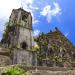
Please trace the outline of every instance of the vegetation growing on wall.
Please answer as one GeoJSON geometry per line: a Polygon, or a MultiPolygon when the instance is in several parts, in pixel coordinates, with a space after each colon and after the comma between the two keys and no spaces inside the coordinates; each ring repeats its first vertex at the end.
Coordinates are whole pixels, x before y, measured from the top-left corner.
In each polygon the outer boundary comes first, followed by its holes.
{"type": "MultiPolygon", "coordinates": [[[[47,35],[48,34],[41,33],[35,40],[37,43],[39,47],[39,50],[37,52],[38,61],[41,62],[39,64],[41,65],[45,60],[46,65],[47,64],[47,60],[49,65],[52,61],[54,64],[55,65],[61,64],[61,66],[64,66],[64,62],[66,62],[70,63],[71,59],[70,55],[71,53],[70,49],[69,51],[71,45],[70,45],[66,47],[62,39],[66,37],[62,36],[64,37],[60,37],[63,35],[58,34],[56,33],[58,32],[54,33],[54,37],[52,33],[51,36],[47,35]]],[[[65,42],[69,43],[67,40],[65,42]]]]}

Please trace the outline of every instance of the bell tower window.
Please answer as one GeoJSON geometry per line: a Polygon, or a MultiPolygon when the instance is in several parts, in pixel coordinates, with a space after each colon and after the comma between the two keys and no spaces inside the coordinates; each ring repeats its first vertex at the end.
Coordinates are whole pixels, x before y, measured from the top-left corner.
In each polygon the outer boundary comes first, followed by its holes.
{"type": "Polygon", "coordinates": [[[21,23],[22,21],[22,26],[27,27],[28,26],[27,23],[27,16],[26,15],[22,15],[22,19],[21,23]]]}
{"type": "Polygon", "coordinates": [[[26,49],[27,47],[27,43],[25,41],[21,43],[21,47],[22,49],[26,49]]]}

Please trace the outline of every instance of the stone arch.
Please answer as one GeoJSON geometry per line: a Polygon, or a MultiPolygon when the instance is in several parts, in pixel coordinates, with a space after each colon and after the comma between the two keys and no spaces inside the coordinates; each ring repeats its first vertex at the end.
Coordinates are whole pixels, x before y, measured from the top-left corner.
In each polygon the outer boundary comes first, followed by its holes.
{"type": "Polygon", "coordinates": [[[26,42],[24,40],[21,44],[21,48],[23,49],[27,49],[27,45],[28,46],[26,42]]]}
{"type": "Polygon", "coordinates": [[[75,53],[73,53],[73,57],[75,60],[75,53]]]}

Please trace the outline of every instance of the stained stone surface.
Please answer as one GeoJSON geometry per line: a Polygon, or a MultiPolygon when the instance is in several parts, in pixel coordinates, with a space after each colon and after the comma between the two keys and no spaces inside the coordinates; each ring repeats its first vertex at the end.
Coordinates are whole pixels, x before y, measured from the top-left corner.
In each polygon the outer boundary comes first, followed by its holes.
{"type": "Polygon", "coordinates": [[[37,70],[39,71],[32,71],[32,73],[27,74],[30,75],[75,75],[75,71],[70,70],[68,71],[52,71],[46,70],[48,71],[44,70],[41,70],[43,71],[37,70]]]}
{"type": "Polygon", "coordinates": [[[10,51],[10,50],[6,48],[0,47],[0,53],[9,53],[10,51]]]}
{"type": "Polygon", "coordinates": [[[10,57],[2,55],[0,55],[0,66],[10,65],[12,62],[10,58],[10,57]]]}
{"type": "Polygon", "coordinates": [[[0,46],[0,66],[11,65],[12,61],[10,57],[10,50],[6,48],[4,48],[0,46]]]}
{"type": "Polygon", "coordinates": [[[31,75],[42,75],[39,73],[34,73],[31,75]]]}
{"type": "Polygon", "coordinates": [[[28,12],[21,8],[18,9],[13,9],[9,19],[9,23],[8,34],[8,38],[5,40],[8,41],[9,39],[9,42],[7,42],[8,47],[18,47],[19,48],[20,47],[21,49],[21,44],[24,42],[27,44],[25,45],[26,47],[23,48],[30,50],[32,46],[32,18],[31,13],[28,12]],[[28,46],[26,46],[26,45],[27,45],[28,46]]]}
{"type": "Polygon", "coordinates": [[[14,50],[14,54],[13,57],[14,55],[13,60],[13,64],[22,64],[30,66],[32,65],[32,53],[28,51],[24,50],[14,50]]]}

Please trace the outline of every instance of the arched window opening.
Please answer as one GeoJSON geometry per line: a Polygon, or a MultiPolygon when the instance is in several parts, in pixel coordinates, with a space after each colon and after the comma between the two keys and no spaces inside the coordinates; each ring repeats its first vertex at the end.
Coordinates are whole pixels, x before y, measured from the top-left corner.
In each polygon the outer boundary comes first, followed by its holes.
{"type": "Polygon", "coordinates": [[[28,48],[27,47],[27,43],[26,42],[22,42],[21,44],[21,48],[24,49],[28,48]]]}

